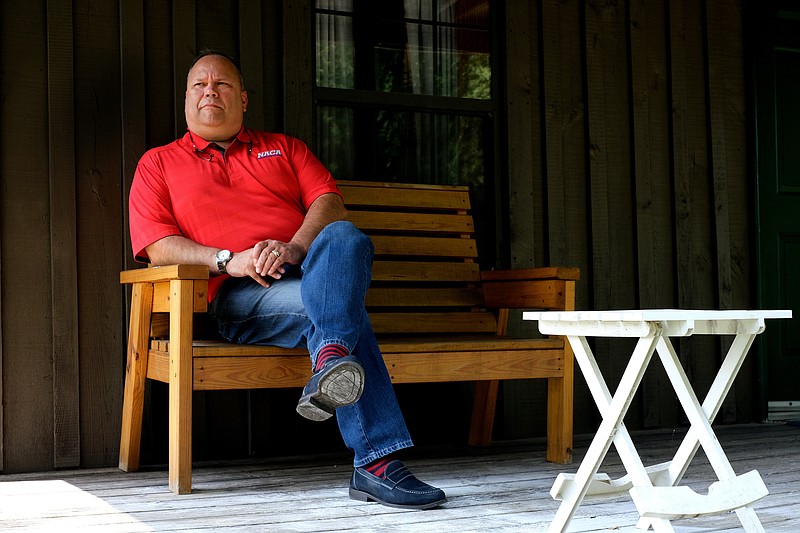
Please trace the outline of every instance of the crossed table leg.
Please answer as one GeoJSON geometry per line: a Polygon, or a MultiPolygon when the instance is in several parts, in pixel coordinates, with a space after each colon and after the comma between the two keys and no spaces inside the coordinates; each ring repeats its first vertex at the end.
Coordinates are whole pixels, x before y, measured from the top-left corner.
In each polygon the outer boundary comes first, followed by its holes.
{"type": "MultiPolygon", "coordinates": [[[[639,339],[613,398],[584,336],[567,336],[591,393],[604,418],[576,474],[559,476],[551,492],[554,498],[564,498],[548,531],[563,532],[586,494],[616,493],[629,489],[641,517],[637,527],[645,530],[651,527],[657,532],[674,532],[669,519],[714,513],[735,509],[746,532],[764,532],[763,527],[750,504],[768,493],[758,473],[754,471],[737,478],[710,425],[720,408],[756,335],[763,330],[763,321],[731,326],[736,336],[701,407],[669,338],[658,324],[650,323],[650,333],[639,339]],[[690,423],[691,427],[672,461],[649,468],[644,467],[624,424],[623,419],[655,350],[658,354],[690,423]],[[701,444],[719,481],[711,485],[708,496],[701,496],[687,488],[677,486],[701,444]],[[597,471],[613,441],[628,475],[619,480],[610,480],[604,475],[597,476],[597,471]]],[[[697,331],[697,333],[727,333],[718,331],[697,331]]]]}

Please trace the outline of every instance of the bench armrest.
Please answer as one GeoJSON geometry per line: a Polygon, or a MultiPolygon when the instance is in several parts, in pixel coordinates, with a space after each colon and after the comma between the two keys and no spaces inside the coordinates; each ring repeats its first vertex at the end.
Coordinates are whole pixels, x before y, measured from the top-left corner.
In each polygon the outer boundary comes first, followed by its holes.
{"type": "Polygon", "coordinates": [[[575,283],[580,277],[579,269],[570,267],[548,267],[546,268],[487,271],[481,273],[484,301],[487,307],[493,309],[538,309],[569,310],[574,309],[575,283]]]}
{"type": "Polygon", "coordinates": [[[146,282],[160,282],[174,280],[202,280],[210,278],[209,267],[202,265],[167,265],[155,267],[127,270],[120,272],[120,284],[128,284],[146,282]]]}

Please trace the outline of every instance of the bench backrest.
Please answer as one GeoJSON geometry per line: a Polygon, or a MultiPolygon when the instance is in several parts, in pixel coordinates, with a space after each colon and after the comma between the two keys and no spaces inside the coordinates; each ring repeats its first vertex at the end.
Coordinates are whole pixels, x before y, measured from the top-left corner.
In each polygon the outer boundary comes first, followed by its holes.
{"type": "Polygon", "coordinates": [[[469,189],[461,186],[417,185],[365,182],[340,181],[339,186],[344,196],[349,220],[372,238],[375,248],[372,283],[366,302],[372,324],[377,334],[416,334],[495,333],[498,327],[496,315],[483,309],[474,225],[470,210],[469,189]]]}

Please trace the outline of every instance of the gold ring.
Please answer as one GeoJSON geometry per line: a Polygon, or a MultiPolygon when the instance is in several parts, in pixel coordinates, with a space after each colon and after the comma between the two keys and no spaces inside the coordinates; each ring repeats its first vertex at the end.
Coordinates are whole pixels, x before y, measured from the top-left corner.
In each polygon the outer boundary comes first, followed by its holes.
{"type": "Polygon", "coordinates": [[[278,258],[281,256],[281,252],[280,252],[276,249],[275,249],[271,251],[271,254],[278,258]]]}

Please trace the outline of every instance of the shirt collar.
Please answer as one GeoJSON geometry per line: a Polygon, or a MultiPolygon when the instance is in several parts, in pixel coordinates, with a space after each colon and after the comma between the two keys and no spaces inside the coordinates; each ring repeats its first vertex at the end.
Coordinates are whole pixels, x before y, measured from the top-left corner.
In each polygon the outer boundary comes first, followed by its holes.
{"type": "MultiPolygon", "coordinates": [[[[187,129],[187,131],[183,138],[186,145],[190,150],[196,149],[200,151],[205,151],[213,143],[205,140],[203,138],[187,129]]],[[[243,125],[239,132],[236,136],[233,143],[227,148],[230,148],[237,141],[238,141],[250,147],[254,142],[246,128],[243,125]]]]}

